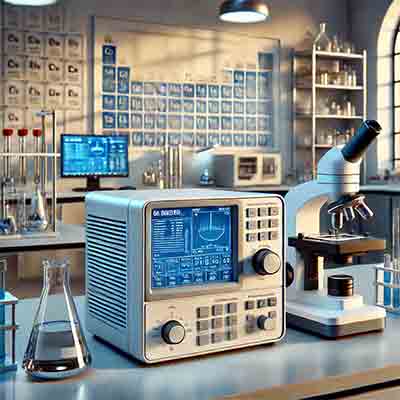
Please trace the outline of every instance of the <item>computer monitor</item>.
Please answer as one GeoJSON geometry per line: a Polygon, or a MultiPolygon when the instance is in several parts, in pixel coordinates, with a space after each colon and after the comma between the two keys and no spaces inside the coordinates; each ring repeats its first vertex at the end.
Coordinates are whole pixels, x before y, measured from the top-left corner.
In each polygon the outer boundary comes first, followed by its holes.
{"type": "Polygon", "coordinates": [[[78,188],[73,190],[78,191],[107,190],[100,187],[100,177],[129,177],[128,146],[128,135],[123,135],[119,136],[115,135],[70,134],[61,134],[61,177],[68,178],[87,178],[87,184],[86,188],[78,188]]]}

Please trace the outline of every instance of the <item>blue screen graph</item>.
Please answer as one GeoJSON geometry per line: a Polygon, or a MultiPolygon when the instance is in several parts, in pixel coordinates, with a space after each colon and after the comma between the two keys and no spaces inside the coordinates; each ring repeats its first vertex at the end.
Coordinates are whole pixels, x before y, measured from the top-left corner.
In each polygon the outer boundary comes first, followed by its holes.
{"type": "Polygon", "coordinates": [[[191,285],[231,282],[235,281],[237,274],[234,268],[232,238],[233,220],[233,207],[203,207],[197,208],[152,209],[151,233],[152,269],[152,288],[170,288],[191,285]]]}
{"type": "Polygon", "coordinates": [[[89,135],[61,135],[61,174],[63,177],[108,176],[128,176],[129,172],[128,151],[128,140],[127,136],[111,136],[89,135]]]}

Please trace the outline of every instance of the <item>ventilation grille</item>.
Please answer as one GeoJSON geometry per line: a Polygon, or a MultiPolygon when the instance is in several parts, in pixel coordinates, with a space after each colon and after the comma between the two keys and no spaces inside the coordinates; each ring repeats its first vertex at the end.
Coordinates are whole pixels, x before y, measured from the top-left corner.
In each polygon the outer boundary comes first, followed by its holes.
{"type": "Polygon", "coordinates": [[[115,220],[97,216],[89,215],[86,220],[86,246],[87,268],[87,293],[89,313],[99,320],[115,328],[126,328],[127,324],[127,232],[126,223],[115,220]]]}

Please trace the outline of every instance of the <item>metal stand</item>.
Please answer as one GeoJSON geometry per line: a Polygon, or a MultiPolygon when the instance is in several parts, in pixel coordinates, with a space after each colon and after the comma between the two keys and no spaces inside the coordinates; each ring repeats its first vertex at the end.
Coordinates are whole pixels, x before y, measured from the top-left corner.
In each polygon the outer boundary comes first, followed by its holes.
{"type": "MultiPolygon", "coordinates": [[[[1,187],[1,217],[4,218],[7,214],[7,199],[5,194],[5,190],[8,182],[13,180],[10,169],[10,159],[15,158],[20,159],[20,164],[26,165],[26,158],[33,158],[35,161],[35,175],[37,171],[41,175],[35,178],[35,184],[42,194],[46,193],[47,179],[47,160],[51,158],[53,171],[52,176],[51,215],[51,224],[40,232],[26,232],[20,233],[10,232],[0,234],[0,239],[14,239],[24,237],[34,238],[37,237],[43,238],[45,236],[54,237],[56,233],[57,180],[57,157],[59,157],[59,153],[57,153],[56,118],[56,114],[55,110],[43,110],[37,115],[41,117],[42,127],[41,142],[39,148],[39,152],[23,152],[13,153],[10,148],[9,141],[9,137],[5,138],[8,142],[4,152],[0,153],[0,158],[3,158],[3,175],[1,187]],[[50,116],[52,119],[52,152],[47,152],[46,147],[46,118],[50,116]]],[[[44,207],[48,204],[45,199],[44,207]]],[[[23,169],[20,165],[20,171],[23,169]]]]}

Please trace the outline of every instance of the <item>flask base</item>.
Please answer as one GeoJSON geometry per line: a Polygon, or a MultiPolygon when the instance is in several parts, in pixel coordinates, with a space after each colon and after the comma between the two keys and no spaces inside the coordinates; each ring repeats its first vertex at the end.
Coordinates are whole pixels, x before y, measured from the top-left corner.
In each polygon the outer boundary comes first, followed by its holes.
{"type": "Polygon", "coordinates": [[[77,358],[72,358],[54,361],[48,360],[24,360],[22,367],[24,370],[31,378],[41,380],[55,380],[68,378],[82,373],[87,370],[90,364],[90,355],[83,360],[85,365],[81,365],[77,358]]]}

